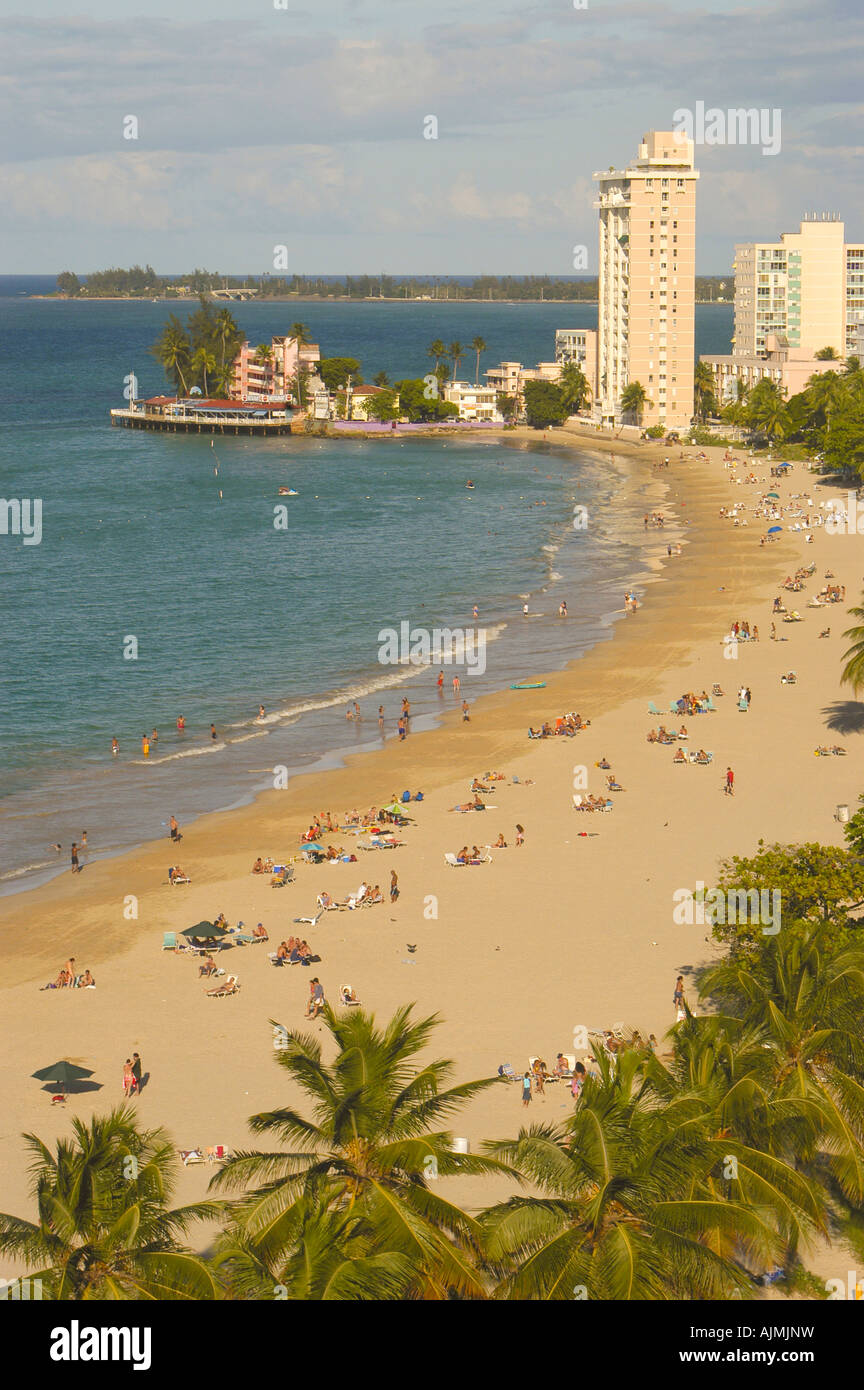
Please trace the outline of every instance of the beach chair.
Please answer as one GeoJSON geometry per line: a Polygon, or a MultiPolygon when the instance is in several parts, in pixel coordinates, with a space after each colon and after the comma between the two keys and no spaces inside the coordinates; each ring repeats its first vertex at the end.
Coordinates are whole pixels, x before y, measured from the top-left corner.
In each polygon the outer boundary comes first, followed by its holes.
{"type": "Polygon", "coordinates": [[[521,1076],[515,1072],[510,1062],[506,1062],[499,1066],[498,1075],[510,1081],[518,1082],[522,1080],[521,1076]]]}
{"type": "Polygon", "coordinates": [[[177,948],[176,933],[166,931],[163,935],[162,951],[166,950],[175,951],[177,948]]]}
{"type": "Polygon", "coordinates": [[[708,712],[718,712],[718,707],[713,702],[713,698],[709,696],[704,703],[704,709],[708,712]]]}
{"type": "MultiPolygon", "coordinates": [[[[557,1082],[560,1080],[559,1076],[551,1072],[544,1070],[542,1074],[544,1082],[557,1082]]],[[[529,1057],[529,1062],[528,1069],[533,1078],[535,1076],[534,1069],[534,1062],[539,1059],[533,1057],[529,1057]]]]}
{"type": "Polygon", "coordinates": [[[340,988],[340,1002],[343,1007],[359,1006],[361,1002],[359,999],[353,998],[346,999],[342,996],[346,994],[350,995],[354,993],[351,984],[344,984],[340,988]]]}
{"type": "Polygon", "coordinates": [[[457,859],[456,855],[450,852],[445,852],[444,857],[446,863],[452,867],[463,867],[466,866],[457,859]]]}
{"type": "Polygon", "coordinates": [[[220,985],[218,989],[212,992],[207,991],[207,997],[218,998],[227,997],[236,993],[239,989],[239,980],[237,975],[228,975],[224,984],[220,985]]]}
{"type": "Polygon", "coordinates": [[[670,713],[677,716],[679,713],[678,705],[677,701],[672,701],[670,704],[670,713]]]}
{"type": "Polygon", "coordinates": [[[737,707],[740,712],[748,712],[748,705],[746,699],[742,696],[738,701],[737,707]]]}
{"type": "Polygon", "coordinates": [[[184,1167],[204,1163],[205,1159],[202,1151],[200,1147],[188,1151],[178,1150],[179,1154],[184,1167]]]}
{"type": "Polygon", "coordinates": [[[652,701],[648,701],[648,712],[652,715],[662,717],[664,712],[652,701]]]}

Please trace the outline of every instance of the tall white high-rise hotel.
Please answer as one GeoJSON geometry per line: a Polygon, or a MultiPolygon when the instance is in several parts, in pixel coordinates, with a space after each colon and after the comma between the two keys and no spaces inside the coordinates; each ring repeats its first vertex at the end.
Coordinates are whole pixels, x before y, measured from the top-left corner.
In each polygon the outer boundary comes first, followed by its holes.
{"type": "Polygon", "coordinates": [[[594,173],[599,186],[595,205],[599,210],[599,298],[596,390],[594,408],[596,419],[616,423],[622,421],[621,396],[627,384],[639,381],[648,397],[641,423],[677,429],[690,425],[694,408],[695,311],[695,197],[698,174],[694,166],[694,143],[676,132],[648,132],[641,142],[637,158],[623,169],[594,173]]]}

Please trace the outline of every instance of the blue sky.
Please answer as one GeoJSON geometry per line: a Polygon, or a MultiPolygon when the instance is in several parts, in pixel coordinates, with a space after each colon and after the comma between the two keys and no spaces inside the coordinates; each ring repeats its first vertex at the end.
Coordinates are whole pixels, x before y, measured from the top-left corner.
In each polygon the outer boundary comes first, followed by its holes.
{"type": "Polygon", "coordinates": [[[39,0],[37,16],[0,0],[0,273],[32,273],[149,261],[162,273],[200,267],[228,272],[273,270],[273,246],[287,245],[289,267],[300,272],[572,273],[573,246],[588,245],[590,273],[596,268],[596,226],[591,173],[631,157],[644,130],[672,127],[672,112],[682,107],[768,107],[782,110],[782,151],[771,159],[752,146],[699,148],[698,270],[728,273],[735,240],[772,239],[810,209],[835,209],[846,221],[849,239],[864,240],[864,193],[859,172],[864,146],[864,5],[861,0],[749,0],[723,5],[680,0],[591,0],[579,11],[570,0],[434,0],[320,0],[313,6],[276,9],[273,0],[69,0],[39,0]],[[438,140],[422,138],[427,115],[438,118],[438,140]],[[138,119],[138,140],[123,139],[123,121],[138,119]]]}

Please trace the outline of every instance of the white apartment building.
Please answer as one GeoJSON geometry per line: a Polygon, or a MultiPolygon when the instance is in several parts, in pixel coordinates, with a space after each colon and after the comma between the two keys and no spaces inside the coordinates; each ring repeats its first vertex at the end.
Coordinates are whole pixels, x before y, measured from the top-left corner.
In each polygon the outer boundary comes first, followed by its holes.
{"type": "Polygon", "coordinates": [[[646,426],[660,423],[670,428],[688,427],[692,418],[695,341],[695,191],[699,175],[694,166],[694,144],[676,132],[653,132],[644,135],[636,159],[624,168],[594,173],[599,188],[595,206],[599,211],[599,297],[595,418],[608,423],[621,423],[621,395],[628,384],[639,381],[648,399],[642,421],[646,426]]]}
{"type": "Polygon", "coordinates": [[[444,401],[457,404],[460,420],[503,422],[503,417],[497,406],[497,388],[490,385],[479,385],[462,381],[455,381],[446,385],[444,392],[444,401]]]}

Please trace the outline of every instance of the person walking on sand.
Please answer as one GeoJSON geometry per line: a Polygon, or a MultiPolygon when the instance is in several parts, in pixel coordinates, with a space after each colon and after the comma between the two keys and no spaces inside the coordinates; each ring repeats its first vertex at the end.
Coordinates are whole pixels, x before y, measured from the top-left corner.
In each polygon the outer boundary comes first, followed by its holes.
{"type": "Polygon", "coordinates": [[[470,710],[467,699],[463,699],[461,707],[463,722],[470,722],[470,710]]]}
{"type": "Polygon", "coordinates": [[[516,847],[521,847],[524,843],[524,838],[525,834],[523,826],[517,823],[516,828],[516,842],[515,840],[516,847]]]}
{"type": "Polygon", "coordinates": [[[731,767],[727,767],[725,781],[725,795],[734,796],[734,773],[731,767]]]}
{"type": "Polygon", "coordinates": [[[391,870],[390,889],[390,899],[392,904],[395,904],[399,896],[398,877],[395,870],[391,870]]]}
{"type": "Polygon", "coordinates": [[[179,829],[179,825],[174,815],[172,813],[169,823],[169,832],[171,840],[177,842],[182,838],[179,829]]]}
{"type": "Polygon", "coordinates": [[[137,1052],[133,1052],[132,1057],[132,1070],[133,1084],[130,1093],[140,1094],[141,1089],[142,1071],[142,1065],[140,1056],[137,1052]]]}
{"type": "Polygon", "coordinates": [[[682,1022],[686,1017],[685,999],[684,988],[684,979],[682,975],[679,975],[676,980],[675,987],[673,994],[673,1006],[676,1011],[676,1022],[682,1022]]]}
{"type": "Polygon", "coordinates": [[[131,1059],[126,1059],[123,1069],[122,1084],[124,1096],[129,1097],[134,1082],[131,1059]]]}
{"type": "Polygon", "coordinates": [[[530,1106],[532,1099],[532,1082],[530,1072],[526,1071],[523,1076],[522,1081],[522,1103],[524,1107],[530,1106]]]}

